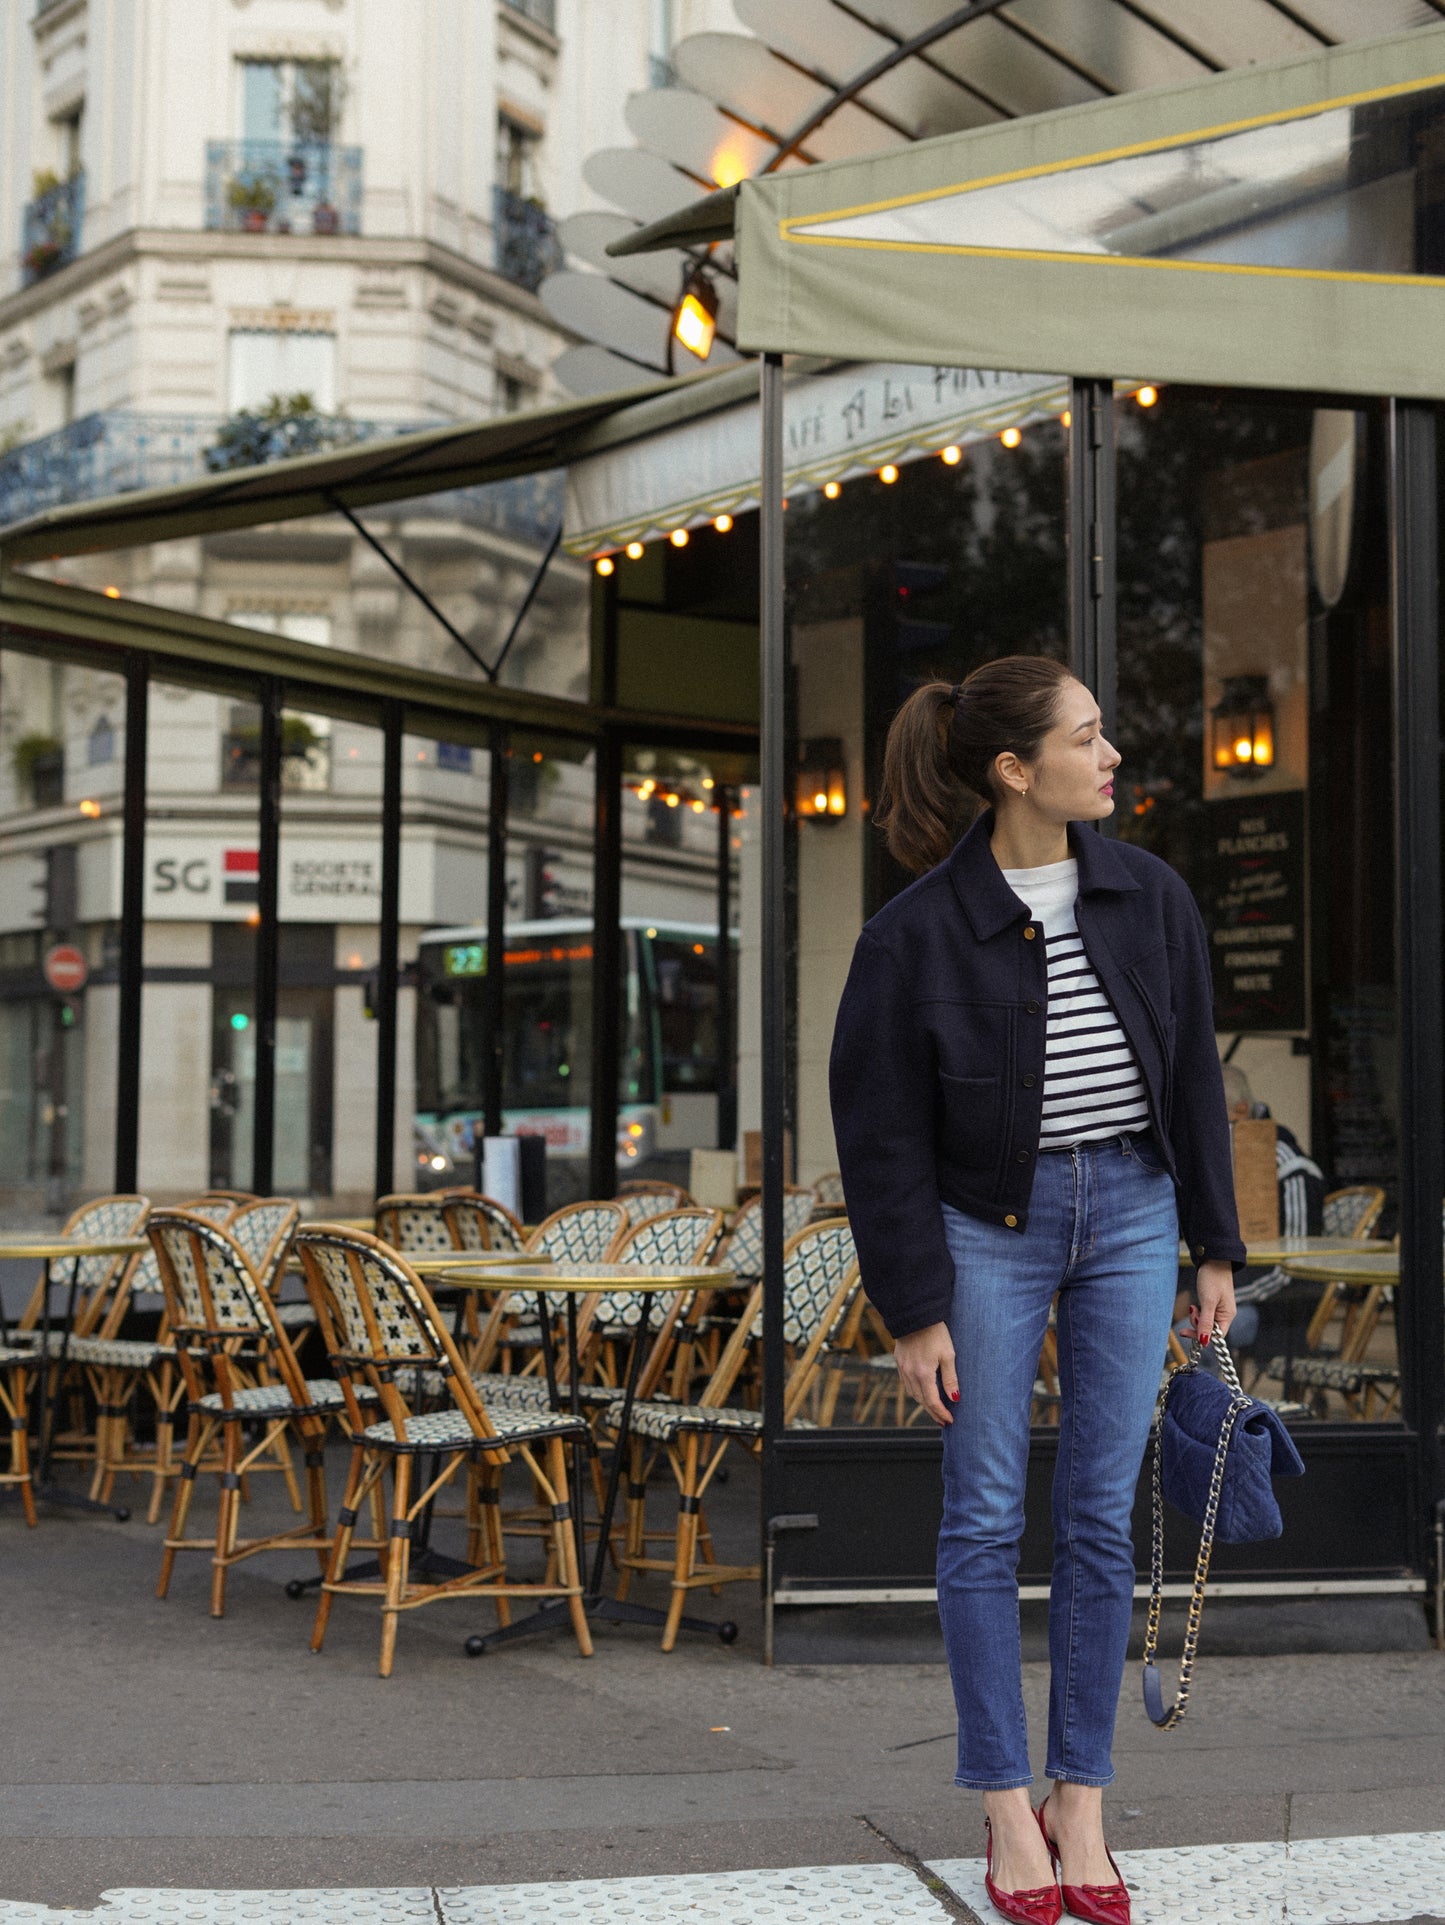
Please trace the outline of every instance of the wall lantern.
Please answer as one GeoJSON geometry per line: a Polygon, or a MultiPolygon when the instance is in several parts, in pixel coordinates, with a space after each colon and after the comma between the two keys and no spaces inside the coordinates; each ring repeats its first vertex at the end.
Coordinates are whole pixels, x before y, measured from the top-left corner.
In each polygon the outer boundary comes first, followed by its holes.
{"type": "Polygon", "coordinates": [[[1275,755],[1275,713],[1268,692],[1267,678],[1262,675],[1241,675],[1226,679],[1220,700],[1210,710],[1210,754],[1214,770],[1242,777],[1251,777],[1273,766],[1275,755]]]}
{"type": "Polygon", "coordinates": [[[684,279],[681,295],[673,316],[672,335],[685,348],[700,360],[706,361],[714,341],[719,300],[716,288],[706,273],[700,268],[693,268],[684,279]]]}
{"type": "Polygon", "coordinates": [[[846,814],[846,788],[843,744],[840,738],[813,738],[799,744],[795,791],[795,807],[798,817],[815,820],[837,820],[846,814]]]}

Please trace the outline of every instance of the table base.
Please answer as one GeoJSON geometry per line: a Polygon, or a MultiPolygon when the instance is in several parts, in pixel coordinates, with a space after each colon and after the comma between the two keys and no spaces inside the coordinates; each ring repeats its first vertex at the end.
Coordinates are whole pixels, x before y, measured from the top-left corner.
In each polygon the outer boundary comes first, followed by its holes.
{"type": "MultiPolygon", "coordinates": [[[[570,1628],[570,1607],[564,1599],[548,1604],[509,1625],[487,1634],[475,1634],[465,1641],[464,1649],[468,1657],[478,1657],[493,1649],[521,1638],[556,1628],[570,1628]]],[[[659,1628],[666,1623],[667,1613],[660,1609],[613,1598],[590,1596],[583,1599],[585,1613],[589,1622],[637,1623],[659,1628]]],[[[724,1645],[731,1645],[737,1638],[738,1626],[730,1620],[717,1621],[684,1615],[678,1627],[686,1631],[715,1635],[724,1645]]]]}

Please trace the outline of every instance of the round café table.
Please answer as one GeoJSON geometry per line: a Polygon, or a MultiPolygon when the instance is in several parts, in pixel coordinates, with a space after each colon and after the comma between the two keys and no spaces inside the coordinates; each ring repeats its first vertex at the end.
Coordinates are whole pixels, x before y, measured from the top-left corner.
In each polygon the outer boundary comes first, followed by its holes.
{"type": "MultiPolygon", "coordinates": [[[[602,1585],[622,1467],[626,1457],[636,1391],[656,1298],[686,1290],[729,1288],[735,1273],[725,1267],[617,1263],[539,1262],[527,1255],[509,1261],[449,1264],[443,1273],[447,1287],[528,1292],[536,1295],[549,1397],[555,1410],[559,1404],[549,1298],[564,1296],[570,1414],[581,1422],[577,1304],[583,1298],[633,1292],[642,1298],[642,1313],[632,1329],[627,1374],[618,1415],[594,1558],[582,1602],[589,1618],[663,1626],[666,1612],[602,1595],[602,1585]]],[[[568,1621],[568,1604],[560,1600],[491,1633],[474,1635],[466,1640],[467,1655],[478,1656],[500,1644],[568,1621]]],[[[573,1511],[579,1569],[587,1569],[582,1475],[578,1453],[573,1452],[573,1511]]],[[[711,1633],[730,1643],[737,1632],[733,1625],[683,1617],[682,1628],[711,1633]]]]}
{"type": "MultiPolygon", "coordinates": [[[[124,1522],[130,1509],[101,1503],[54,1483],[50,1476],[50,1459],[63,1376],[74,1322],[81,1260],[89,1257],[134,1254],[150,1247],[145,1237],[71,1238],[59,1234],[0,1234],[0,1260],[39,1260],[45,1265],[41,1328],[34,1355],[39,1422],[39,1447],[32,1484],[32,1495],[68,1508],[114,1515],[124,1522]],[[56,1268],[70,1263],[66,1304],[60,1323],[60,1345],[52,1356],[50,1349],[53,1321],[51,1311],[52,1288],[57,1281],[56,1268]]],[[[28,1353],[27,1346],[11,1345],[8,1325],[0,1311],[0,1345],[9,1350],[7,1361],[14,1366],[28,1353]]]]}
{"type": "MultiPolygon", "coordinates": [[[[1321,1236],[1282,1236],[1246,1242],[1246,1263],[1252,1267],[1277,1264],[1288,1268],[1287,1258],[1297,1257],[1303,1259],[1360,1251],[1362,1246],[1361,1240],[1321,1236]]],[[[1193,1259],[1188,1243],[1180,1241],[1180,1266],[1192,1265],[1193,1259]]]]}

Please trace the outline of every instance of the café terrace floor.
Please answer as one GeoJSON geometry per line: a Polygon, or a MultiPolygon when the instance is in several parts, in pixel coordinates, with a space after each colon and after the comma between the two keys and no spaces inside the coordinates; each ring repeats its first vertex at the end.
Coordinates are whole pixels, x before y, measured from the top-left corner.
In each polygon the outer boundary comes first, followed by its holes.
{"type": "MultiPolygon", "coordinates": [[[[12,1503],[0,1504],[0,1651],[5,1741],[0,1761],[0,1925],[161,1925],[161,1921],[426,1921],[457,1925],[608,1916],[628,1920],[946,1920],[988,1915],[978,1874],[982,1826],[952,1781],[953,1710],[931,1608],[780,1613],[778,1665],[761,1667],[761,1613],[750,1585],[698,1600],[699,1611],[740,1623],[735,1645],[687,1635],[668,1657],[640,1627],[599,1625],[590,1662],[560,1633],[467,1660],[463,1637],[492,1625],[489,1606],[452,1602],[404,1617],[393,1678],[377,1677],[378,1616],[367,1603],[338,1599],[322,1656],[307,1650],[312,1605],[285,1597],[284,1579],[315,1569],[304,1554],[261,1557],[232,1570],[226,1619],[208,1617],[206,1559],[182,1559],[167,1602],[153,1596],[161,1528],[45,1508],[33,1533],[12,1503]]],[[[1445,1656],[1429,1647],[1416,1603],[1395,1600],[1327,1608],[1210,1605],[1190,1718],[1177,1734],[1155,1733],[1142,1715],[1134,1666],[1126,1673],[1107,1816],[1143,1924],[1445,1919],[1445,1656]]],[[[741,1459],[709,1508],[721,1557],[750,1555],[758,1503],[755,1467],[741,1459]]],[[[1026,1697],[1039,1730],[1048,1689],[1040,1623],[1031,1608],[1026,1624],[1026,1697]]],[[[285,1510],[279,1478],[254,1480],[256,1513],[285,1510]]]]}

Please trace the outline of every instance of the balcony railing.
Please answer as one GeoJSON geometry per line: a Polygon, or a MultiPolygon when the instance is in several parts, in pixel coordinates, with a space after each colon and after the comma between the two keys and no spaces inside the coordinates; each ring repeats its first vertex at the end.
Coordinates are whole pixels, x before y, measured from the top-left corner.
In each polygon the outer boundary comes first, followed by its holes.
{"type": "Polygon", "coordinates": [[[362,149],[315,141],[236,140],[208,142],[206,153],[206,228],[213,230],[320,235],[360,233],[362,174],[362,149]]]}
{"type": "Polygon", "coordinates": [[[504,0],[504,4],[513,10],[555,34],[556,30],[556,0],[504,0]]]}
{"type": "Polygon", "coordinates": [[[51,186],[28,203],[24,209],[22,243],[22,261],[26,285],[32,284],[74,259],[79,251],[83,212],[84,190],[83,175],[78,173],[72,179],[51,186]]]}
{"type": "MultiPolygon", "coordinates": [[[[90,414],[62,429],[19,446],[0,457],[0,527],[59,505],[147,488],[177,484],[204,477],[215,465],[208,459],[217,446],[225,418],[218,415],[165,415],[118,410],[90,414]]],[[[454,520],[530,546],[545,547],[561,515],[562,479],[560,471],[518,477],[467,489],[453,489],[407,503],[401,512],[413,517],[454,520]]],[[[373,440],[440,424],[397,424],[356,421],[346,417],[315,417],[331,446],[373,440]]],[[[258,442],[257,453],[272,459],[293,451],[279,433],[273,443],[258,442]]]]}
{"type": "Polygon", "coordinates": [[[563,256],[554,221],[539,205],[498,185],[494,189],[495,268],[508,281],[535,293],[543,280],[562,265],[563,256]]]}

